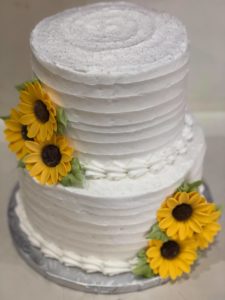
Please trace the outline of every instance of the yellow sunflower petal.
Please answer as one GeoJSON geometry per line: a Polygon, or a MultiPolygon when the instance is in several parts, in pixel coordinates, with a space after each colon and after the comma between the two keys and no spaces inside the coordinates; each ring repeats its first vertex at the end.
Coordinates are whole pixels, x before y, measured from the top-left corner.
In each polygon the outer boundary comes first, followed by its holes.
{"type": "Polygon", "coordinates": [[[30,141],[26,141],[25,144],[29,151],[30,149],[30,152],[34,152],[39,153],[40,151],[40,145],[36,142],[30,141]]]}
{"type": "Polygon", "coordinates": [[[179,257],[186,261],[187,260],[192,261],[192,262],[196,260],[197,259],[197,255],[195,251],[190,252],[190,251],[188,252],[189,251],[184,252],[186,251],[183,251],[182,255],[179,257]]]}
{"type": "Polygon", "coordinates": [[[51,176],[53,184],[56,184],[58,181],[58,176],[56,168],[51,168],[51,176]]]}
{"type": "Polygon", "coordinates": [[[20,122],[25,125],[29,125],[33,123],[34,121],[35,123],[35,119],[33,114],[25,114],[27,115],[23,115],[20,119],[20,122]]]}
{"type": "Polygon", "coordinates": [[[43,167],[40,163],[36,163],[31,169],[30,171],[30,175],[34,177],[38,175],[43,171],[43,167]]]}
{"type": "Polygon", "coordinates": [[[159,227],[163,230],[169,227],[170,225],[171,227],[174,221],[173,219],[170,215],[168,216],[159,222],[159,227]]]}
{"type": "Polygon", "coordinates": [[[9,146],[10,150],[13,150],[11,151],[16,152],[23,148],[24,144],[23,141],[18,141],[20,142],[10,143],[9,146]]]}
{"type": "Polygon", "coordinates": [[[174,280],[177,278],[180,272],[178,270],[175,263],[171,262],[169,262],[168,266],[169,270],[169,274],[171,279],[174,280]]]}
{"type": "Polygon", "coordinates": [[[13,108],[12,110],[11,108],[10,119],[16,120],[19,120],[20,116],[20,113],[16,110],[18,109],[13,108]]]}
{"type": "Polygon", "coordinates": [[[25,114],[29,114],[33,113],[33,105],[32,107],[31,103],[23,103],[25,102],[19,104],[20,113],[21,112],[25,114]]]}
{"type": "Polygon", "coordinates": [[[15,133],[11,131],[8,132],[6,131],[5,130],[6,140],[10,142],[14,142],[18,141],[22,139],[21,133],[15,133]]]}
{"type": "Polygon", "coordinates": [[[40,180],[41,184],[46,184],[47,183],[50,176],[50,173],[48,169],[44,169],[41,175],[40,180]]]}
{"type": "Polygon", "coordinates": [[[188,222],[188,223],[190,227],[193,231],[193,232],[200,233],[202,229],[202,228],[197,219],[193,218],[188,222]]]}
{"type": "Polygon", "coordinates": [[[216,222],[212,223],[206,228],[211,228],[209,229],[215,232],[217,232],[221,230],[221,225],[218,223],[214,223],[216,222]]]}
{"type": "Polygon", "coordinates": [[[200,222],[203,224],[205,224],[211,222],[211,219],[209,214],[203,213],[199,211],[195,210],[197,211],[194,211],[193,216],[194,217],[200,222]]]}
{"type": "Polygon", "coordinates": [[[39,154],[37,153],[30,153],[32,154],[28,154],[24,159],[24,162],[27,163],[32,163],[41,162],[41,159],[39,154]]]}
{"type": "Polygon", "coordinates": [[[162,246],[163,242],[160,240],[150,240],[149,243],[149,247],[153,247],[151,248],[155,247],[160,248],[162,246]]]}
{"type": "Polygon", "coordinates": [[[52,177],[50,175],[47,182],[47,184],[51,185],[55,185],[54,184],[52,180],[52,177]]]}
{"type": "Polygon", "coordinates": [[[168,263],[165,259],[161,265],[160,265],[159,269],[159,273],[162,278],[165,279],[169,276],[169,274],[168,263]]]}
{"type": "Polygon", "coordinates": [[[65,166],[67,173],[70,172],[72,167],[71,168],[71,163],[69,162],[62,163],[64,162],[61,163],[65,166]]]}
{"type": "Polygon", "coordinates": [[[167,235],[171,237],[173,236],[178,232],[179,228],[179,224],[176,220],[173,224],[173,226],[169,227],[167,230],[167,235]]]}
{"type": "Polygon", "coordinates": [[[40,128],[40,126],[37,122],[33,122],[35,123],[32,123],[28,130],[28,134],[27,134],[29,138],[33,138],[36,137],[38,132],[40,128]]]}
{"type": "Polygon", "coordinates": [[[210,214],[211,220],[215,221],[219,221],[218,220],[221,216],[221,211],[217,210],[218,211],[215,211],[210,214]]]}
{"type": "Polygon", "coordinates": [[[154,257],[158,257],[159,255],[159,251],[156,247],[153,247],[149,248],[146,252],[147,257],[151,258],[154,257]]]}
{"type": "Polygon", "coordinates": [[[168,198],[166,202],[167,206],[171,209],[173,209],[178,203],[176,199],[172,198],[168,198]]]}
{"type": "Polygon", "coordinates": [[[5,123],[7,128],[8,128],[13,131],[18,132],[22,131],[21,130],[21,126],[18,121],[12,120],[6,120],[5,123]]]}
{"type": "Polygon", "coordinates": [[[166,217],[170,214],[170,209],[168,208],[160,208],[157,212],[157,218],[160,219],[166,217]]]}
{"type": "Polygon", "coordinates": [[[187,273],[190,273],[190,265],[183,260],[179,258],[176,260],[177,267],[178,266],[183,272],[187,273]]]}
{"type": "Polygon", "coordinates": [[[34,91],[37,91],[38,95],[39,97],[40,95],[41,100],[44,96],[44,92],[42,87],[40,83],[38,81],[34,83],[34,86],[36,90],[34,91]]]}
{"type": "MultiPolygon", "coordinates": [[[[48,134],[48,130],[47,123],[42,125],[41,125],[40,129],[40,133],[42,137],[42,140],[45,140],[45,137],[48,137],[49,140],[51,137],[52,136],[48,134]]],[[[50,131],[53,133],[53,130],[50,131]]]]}
{"type": "Polygon", "coordinates": [[[64,164],[65,163],[61,163],[58,167],[58,171],[59,173],[62,177],[66,176],[68,172],[64,164]]]}
{"type": "Polygon", "coordinates": [[[150,263],[151,268],[154,269],[159,268],[163,261],[164,260],[160,257],[155,257],[157,258],[153,258],[150,263]]]}
{"type": "Polygon", "coordinates": [[[67,154],[63,154],[62,157],[62,161],[67,162],[69,162],[73,159],[71,157],[66,155],[67,154]]]}
{"type": "Polygon", "coordinates": [[[181,223],[179,227],[179,229],[178,234],[181,241],[185,239],[187,236],[186,229],[186,225],[183,223],[181,223]]]}
{"type": "Polygon", "coordinates": [[[179,202],[180,204],[185,203],[187,203],[189,200],[188,193],[184,192],[182,192],[179,197],[179,202]]]}

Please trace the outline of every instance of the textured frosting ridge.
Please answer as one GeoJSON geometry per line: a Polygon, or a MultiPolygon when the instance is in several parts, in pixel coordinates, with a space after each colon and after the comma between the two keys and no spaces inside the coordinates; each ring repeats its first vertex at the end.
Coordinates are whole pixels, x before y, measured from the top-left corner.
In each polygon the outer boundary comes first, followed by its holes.
{"type": "Polygon", "coordinates": [[[97,161],[93,160],[88,163],[85,163],[86,175],[88,179],[101,179],[105,178],[109,180],[120,180],[126,177],[129,177],[134,179],[144,175],[148,172],[155,173],[162,172],[165,167],[174,163],[178,156],[183,154],[188,151],[188,143],[192,142],[193,136],[193,120],[191,114],[185,114],[185,125],[182,132],[182,136],[174,141],[171,145],[161,149],[155,153],[149,155],[145,157],[133,159],[125,161],[111,161],[107,164],[103,164],[97,161]]]}
{"type": "Polygon", "coordinates": [[[99,271],[108,275],[118,274],[130,270],[137,252],[146,245],[145,234],[155,221],[155,214],[162,200],[169,195],[185,180],[193,181],[202,177],[202,166],[205,150],[204,137],[199,127],[195,125],[193,129],[193,139],[188,145],[188,150],[178,157],[173,165],[166,166],[162,172],[153,174],[149,173],[135,179],[127,177],[118,181],[112,181],[104,179],[94,180],[88,180],[85,189],[67,188],[60,185],[54,186],[42,186],[22,170],[20,174],[20,197],[26,217],[19,213],[21,227],[29,236],[32,242],[39,247],[47,255],[58,259],[68,265],[81,267],[88,272],[99,271]]]}
{"type": "Polygon", "coordinates": [[[105,163],[105,160],[120,160],[138,156],[145,156],[169,144],[175,139],[181,136],[184,125],[185,103],[185,90],[188,71],[188,62],[189,56],[187,35],[184,26],[175,18],[168,15],[146,10],[136,5],[123,2],[91,4],[80,8],[74,8],[43,20],[36,26],[31,35],[32,63],[33,71],[43,83],[54,101],[65,108],[69,121],[68,135],[74,141],[74,145],[84,161],[92,159],[105,163]]]}
{"type": "Polygon", "coordinates": [[[20,220],[20,226],[22,230],[26,233],[31,243],[35,246],[41,249],[45,256],[52,258],[58,259],[63,263],[68,266],[74,266],[84,268],[88,273],[95,272],[101,272],[108,275],[112,275],[120,273],[129,272],[134,264],[135,262],[135,258],[131,261],[126,261],[128,262],[122,260],[118,261],[102,260],[90,254],[89,256],[84,257],[75,253],[75,252],[64,250],[55,244],[50,242],[46,240],[35,230],[33,228],[28,219],[25,211],[23,206],[23,202],[18,192],[16,198],[17,202],[16,213],[20,220]]]}
{"type": "Polygon", "coordinates": [[[87,180],[85,188],[41,185],[32,178],[24,170],[20,171],[20,191],[17,197],[17,211],[21,227],[28,235],[32,243],[41,249],[44,254],[57,259],[70,266],[78,266],[89,272],[99,271],[108,275],[130,271],[137,252],[146,245],[145,234],[155,221],[155,214],[162,200],[176,189],[185,180],[199,180],[202,175],[202,166],[205,150],[205,143],[202,131],[189,114],[185,102],[189,55],[188,40],[185,28],[177,19],[168,15],[146,10],[136,5],[123,2],[106,2],[71,9],[45,19],[36,26],[31,35],[32,65],[33,71],[43,84],[54,102],[65,109],[69,121],[68,133],[86,169],[87,180]]]}

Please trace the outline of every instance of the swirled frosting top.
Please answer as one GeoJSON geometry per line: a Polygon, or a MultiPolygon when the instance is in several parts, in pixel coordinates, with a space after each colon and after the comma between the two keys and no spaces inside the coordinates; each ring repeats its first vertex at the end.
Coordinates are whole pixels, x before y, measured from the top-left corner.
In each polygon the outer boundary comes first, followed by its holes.
{"type": "Polygon", "coordinates": [[[106,3],[99,3],[78,8],[73,8],[42,20],[34,29],[31,35],[31,47],[36,60],[44,67],[55,74],[72,81],[81,82],[88,84],[94,84],[98,83],[105,84],[134,82],[156,77],[161,75],[163,68],[163,74],[171,72],[176,68],[176,64],[181,64],[187,55],[188,41],[185,28],[179,20],[167,14],[147,10],[139,6],[125,2],[110,2],[106,3]]]}

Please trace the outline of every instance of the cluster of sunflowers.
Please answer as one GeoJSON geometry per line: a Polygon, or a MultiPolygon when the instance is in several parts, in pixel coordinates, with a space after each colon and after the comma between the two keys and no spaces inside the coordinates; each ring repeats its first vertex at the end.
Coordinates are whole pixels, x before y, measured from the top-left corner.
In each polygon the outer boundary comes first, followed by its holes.
{"type": "Polygon", "coordinates": [[[17,107],[12,109],[10,116],[4,118],[6,128],[5,133],[6,139],[9,143],[9,149],[14,152],[19,160],[19,165],[25,167],[33,178],[34,177],[42,184],[47,184],[51,185],[59,183],[66,185],[82,185],[83,177],[83,170],[79,163],[78,159],[74,157],[74,149],[70,144],[64,133],[67,125],[67,119],[63,108],[56,106],[39,80],[26,82],[17,87],[20,95],[20,101],[17,107]]]}
{"type": "Polygon", "coordinates": [[[169,278],[173,280],[185,273],[189,273],[193,264],[196,260],[198,256],[198,251],[208,248],[221,228],[218,222],[222,211],[213,203],[208,203],[204,196],[193,190],[193,186],[198,186],[200,182],[189,184],[185,183],[186,189],[179,188],[172,196],[166,198],[157,212],[157,222],[151,228],[146,237],[149,241],[147,248],[142,250],[138,253],[138,262],[133,271],[136,276],[151,277],[157,275],[164,279],[169,278]]]}

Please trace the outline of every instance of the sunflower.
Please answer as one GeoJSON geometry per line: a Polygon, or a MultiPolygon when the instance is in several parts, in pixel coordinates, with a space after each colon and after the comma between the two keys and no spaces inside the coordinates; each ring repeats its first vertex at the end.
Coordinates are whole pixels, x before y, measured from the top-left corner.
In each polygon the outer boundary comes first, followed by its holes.
{"type": "Polygon", "coordinates": [[[165,242],[158,240],[153,240],[149,241],[149,247],[146,252],[147,261],[154,274],[158,275],[164,279],[169,277],[174,280],[179,277],[184,273],[189,273],[191,266],[197,258],[197,253],[196,251],[197,247],[195,239],[188,239],[184,241],[176,240],[169,240],[165,242]]]}
{"type": "Polygon", "coordinates": [[[18,107],[22,115],[20,121],[22,124],[27,126],[27,134],[30,139],[35,137],[42,142],[46,140],[50,140],[53,134],[53,133],[57,131],[56,113],[56,109],[49,96],[43,88],[38,80],[25,84],[25,89],[20,91],[20,103],[18,107]]]}
{"type": "Polygon", "coordinates": [[[57,184],[65,176],[71,171],[71,162],[73,158],[73,154],[74,150],[69,145],[67,139],[63,136],[58,136],[54,135],[51,140],[42,143],[34,142],[30,141],[26,142],[26,146],[29,152],[29,153],[24,159],[25,165],[31,176],[36,178],[41,184],[50,184],[48,185],[57,184]]]}
{"type": "Polygon", "coordinates": [[[22,125],[19,120],[20,120],[21,115],[16,109],[12,109],[11,112],[10,117],[5,122],[6,128],[4,132],[6,137],[6,139],[9,143],[9,148],[12,152],[16,153],[16,155],[18,159],[22,159],[28,152],[28,151],[25,145],[25,141],[29,140],[33,140],[34,139],[30,139],[27,135],[27,127],[26,125],[22,125]]]}
{"type": "Polygon", "coordinates": [[[203,196],[196,192],[187,193],[185,192],[177,192],[172,196],[167,198],[163,203],[157,213],[157,219],[159,223],[161,230],[165,231],[168,236],[172,238],[178,238],[181,240],[192,237],[194,233],[200,233],[203,226],[211,222],[210,213],[209,207],[210,205],[203,196]]]}
{"type": "Polygon", "coordinates": [[[221,229],[221,227],[219,223],[215,222],[211,223],[210,223],[203,227],[202,232],[195,235],[195,236],[197,243],[198,247],[202,250],[208,248],[209,246],[209,244],[213,243],[215,237],[221,229]]]}
{"type": "Polygon", "coordinates": [[[209,211],[211,220],[212,221],[204,226],[203,225],[202,231],[199,233],[194,235],[195,238],[198,246],[201,250],[208,248],[209,244],[211,244],[214,240],[215,237],[221,229],[221,225],[218,223],[218,219],[219,219],[221,215],[221,211],[218,210],[215,204],[209,204],[209,211]]]}

